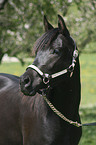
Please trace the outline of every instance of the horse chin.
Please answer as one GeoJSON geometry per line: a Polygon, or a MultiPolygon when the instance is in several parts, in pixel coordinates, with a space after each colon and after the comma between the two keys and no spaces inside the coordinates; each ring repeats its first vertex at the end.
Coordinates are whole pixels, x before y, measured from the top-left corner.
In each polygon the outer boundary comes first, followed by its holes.
{"type": "Polygon", "coordinates": [[[42,95],[42,90],[40,89],[39,88],[38,93],[42,95]]]}
{"type": "Polygon", "coordinates": [[[35,90],[30,91],[22,90],[20,91],[26,96],[33,96],[37,93],[36,92],[35,90]]]}
{"type": "MultiPolygon", "coordinates": [[[[28,96],[34,96],[37,92],[38,94],[42,94],[42,90],[38,90],[38,91],[36,91],[34,90],[28,93],[27,93],[28,96]]],[[[25,95],[26,95],[26,94],[25,95]]]]}
{"type": "Polygon", "coordinates": [[[34,96],[36,93],[36,91],[34,90],[28,93],[30,94],[27,95],[31,96],[34,96]]]}

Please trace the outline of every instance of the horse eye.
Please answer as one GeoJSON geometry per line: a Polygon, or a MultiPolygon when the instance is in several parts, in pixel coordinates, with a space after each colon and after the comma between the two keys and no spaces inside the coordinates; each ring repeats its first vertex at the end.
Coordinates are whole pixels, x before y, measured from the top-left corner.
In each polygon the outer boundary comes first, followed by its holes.
{"type": "Polygon", "coordinates": [[[54,54],[59,54],[60,51],[58,49],[54,49],[53,54],[56,53],[54,54]]]}

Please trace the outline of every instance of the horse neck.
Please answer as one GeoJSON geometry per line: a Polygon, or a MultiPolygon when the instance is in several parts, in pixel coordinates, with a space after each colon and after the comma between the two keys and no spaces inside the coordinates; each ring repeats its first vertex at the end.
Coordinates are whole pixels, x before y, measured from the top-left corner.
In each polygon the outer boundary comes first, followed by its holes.
{"type": "Polygon", "coordinates": [[[65,114],[67,113],[65,112],[67,112],[75,108],[75,109],[77,112],[79,108],[80,98],[80,74],[79,61],[77,61],[74,72],[73,71],[73,76],[68,79],[68,81],[64,82],[66,81],[62,81],[60,84],[53,88],[52,92],[50,96],[50,99],[51,101],[58,110],[65,114]]]}

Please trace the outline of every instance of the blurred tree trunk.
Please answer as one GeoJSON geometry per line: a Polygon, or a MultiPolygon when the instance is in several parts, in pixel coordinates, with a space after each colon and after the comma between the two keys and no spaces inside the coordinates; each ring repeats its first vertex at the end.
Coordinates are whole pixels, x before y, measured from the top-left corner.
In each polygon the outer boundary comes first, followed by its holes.
{"type": "Polygon", "coordinates": [[[1,48],[0,49],[0,65],[2,60],[4,54],[1,48]]]}
{"type": "Polygon", "coordinates": [[[9,1],[7,0],[0,0],[0,10],[4,9],[5,4],[9,1]]]}

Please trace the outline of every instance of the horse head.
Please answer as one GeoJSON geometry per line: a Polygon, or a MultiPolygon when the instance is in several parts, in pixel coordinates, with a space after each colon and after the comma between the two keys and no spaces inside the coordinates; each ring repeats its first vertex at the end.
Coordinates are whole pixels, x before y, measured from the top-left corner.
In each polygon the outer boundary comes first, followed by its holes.
{"type": "MultiPolygon", "coordinates": [[[[68,71],[69,67],[69,65],[71,69],[71,66],[74,67],[75,61],[76,61],[75,58],[73,60],[74,55],[74,51],[76,51],[76,46],[74,42],[74,41],[70,35],[70,34],[63,19],[59,14],[58,17],[58,26],[59,27],[55,28],[50,24],[45,16],[44,15],[44,20],[45,32],[36,42],[33,49],[35,50],[36,54],[36,56],[32,65],[31,65],[27,68],[25,73],[22,75],[20,79],[21,91],[26,95],[32,96],[36,94],[36,92],[41,92],[39,91],[47,87],[48,87],[49,84],[53,86],[57,84],[56,82],[56,78],[58,81],[58,77],[54,77],[52,80],[52,74],[56,74],[58,72],[62,72],[62,70],[66,70],[68,73],[65,74],[67,75],[63,75],[60,77],[59,78],[59,82],[60,80],[62,81],[62,76],[65,81],[66,81],[66,78],[70,78],[70,71],[68,71]],[[66,69],[67,67],[68,69],[66,69]]],[[[73,72],[73,68],[72,69],[73,72]]]]}

